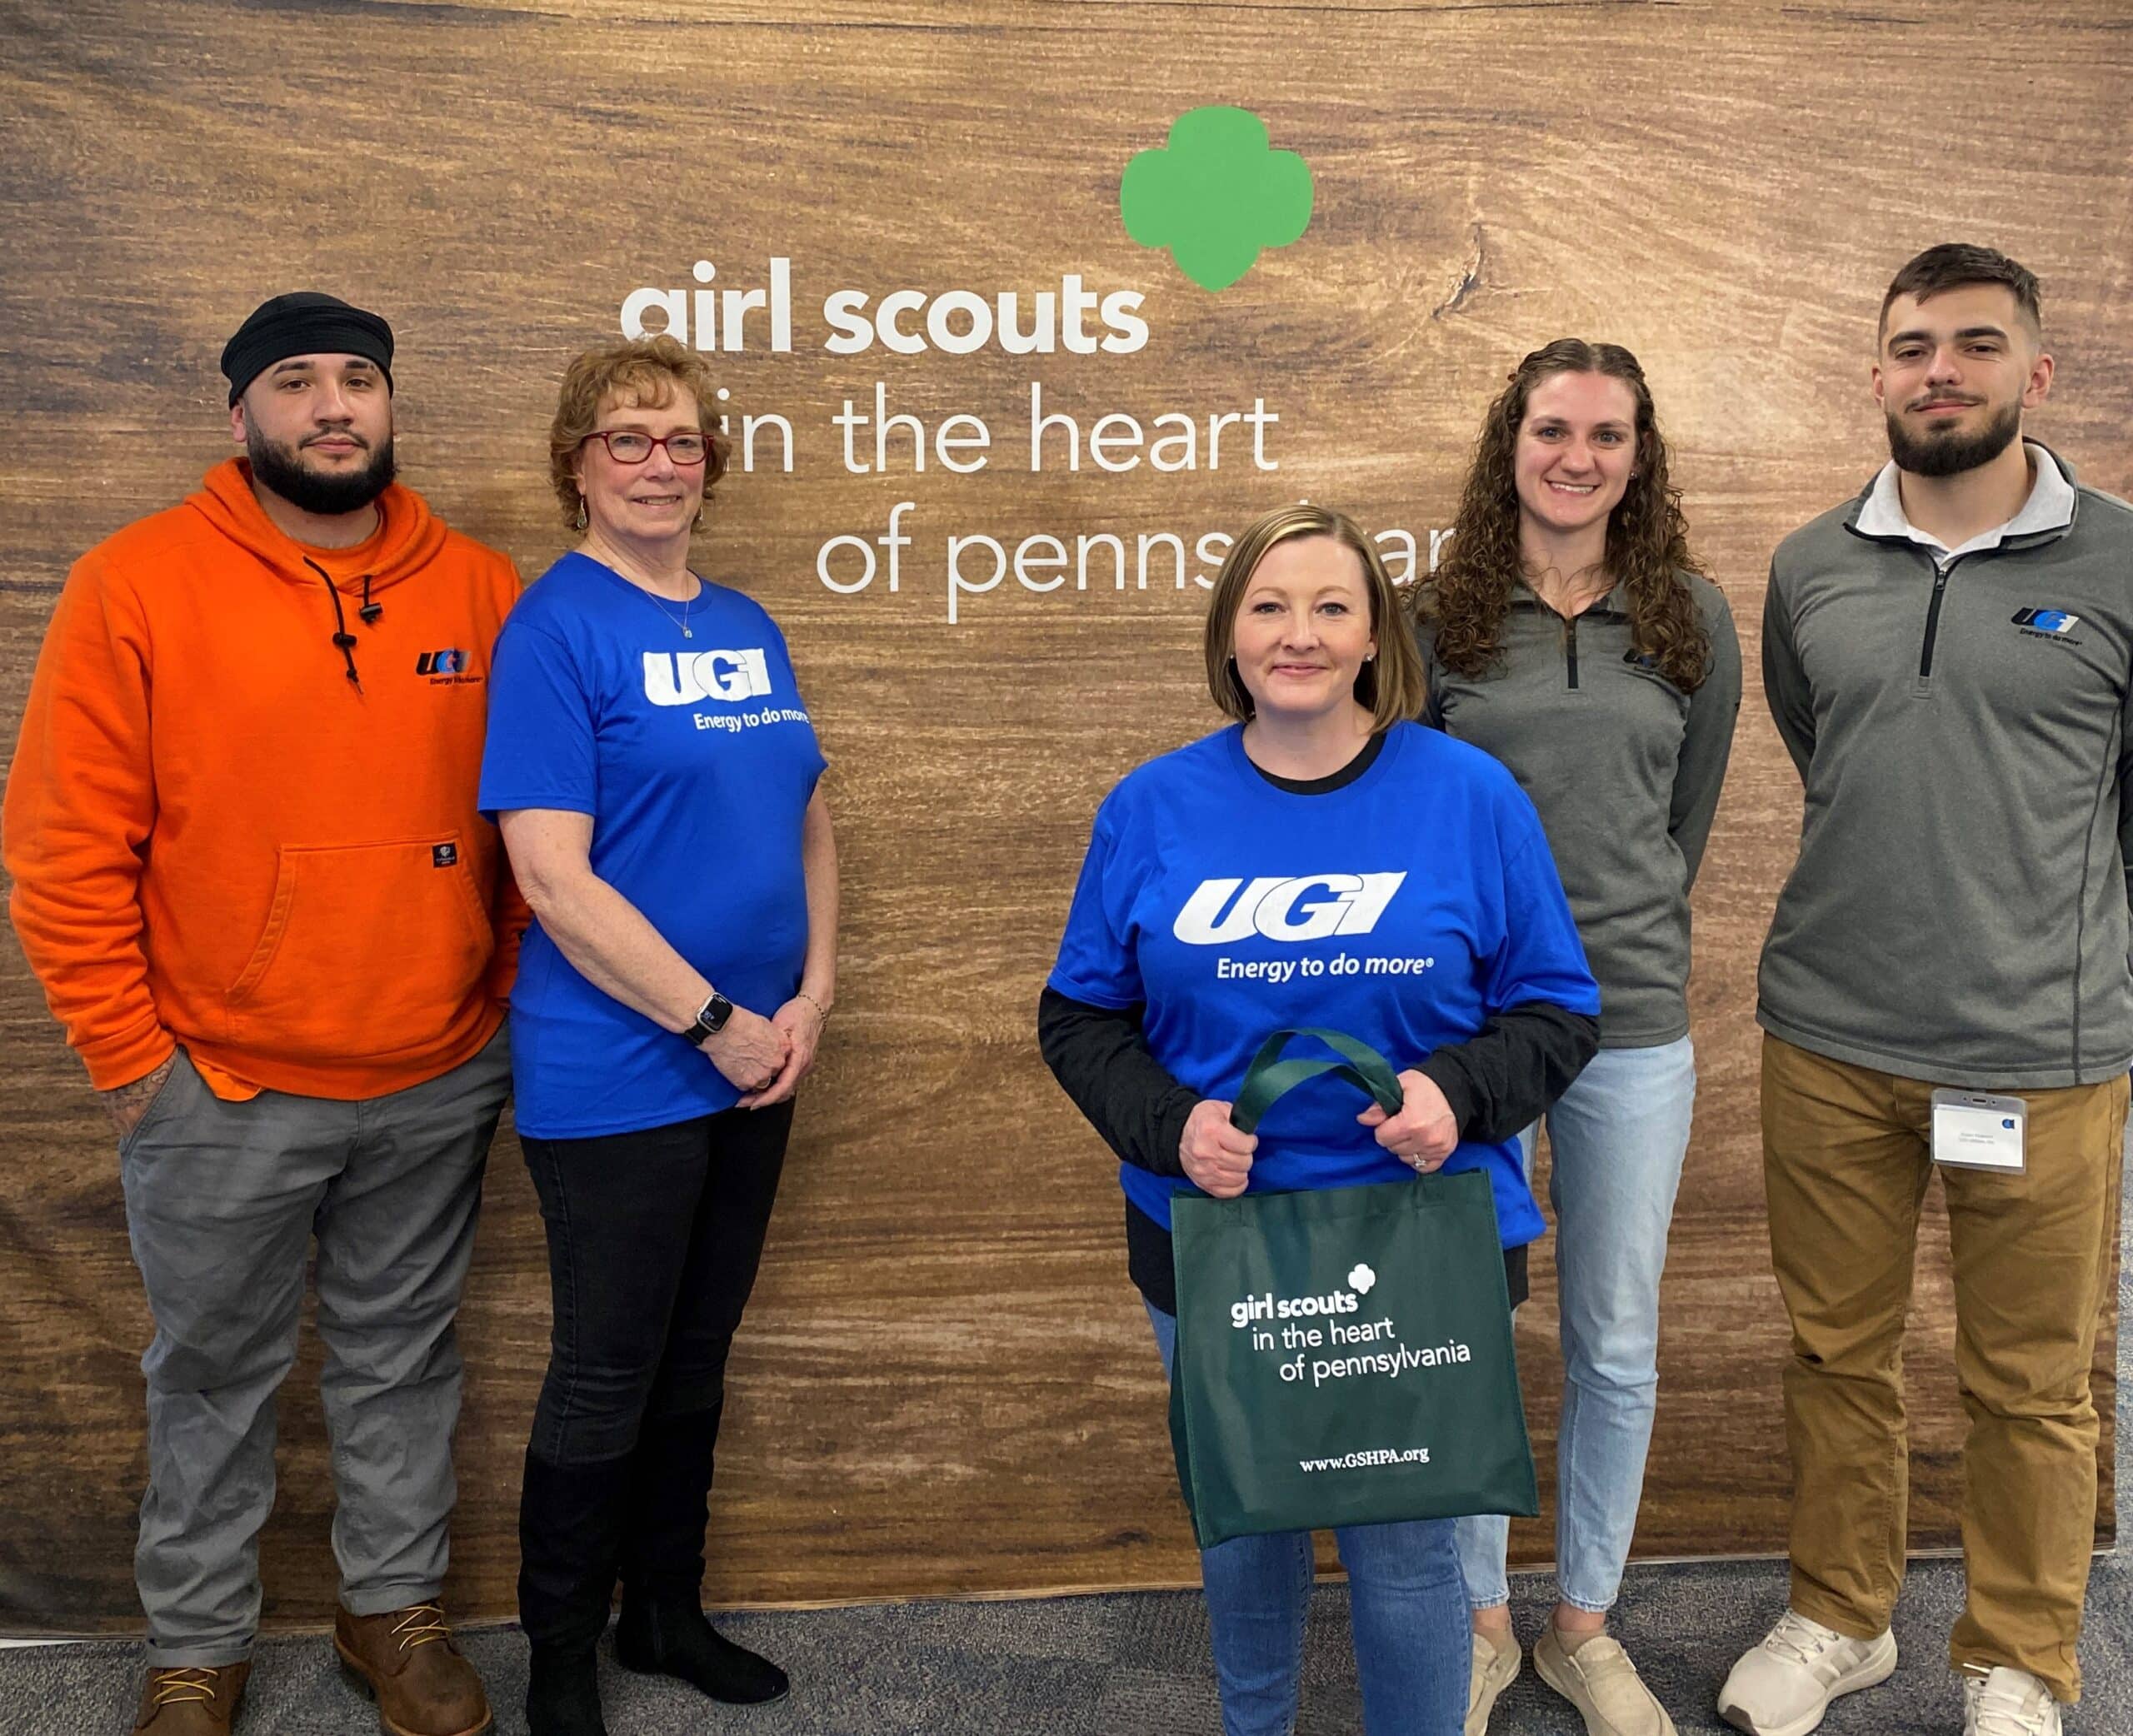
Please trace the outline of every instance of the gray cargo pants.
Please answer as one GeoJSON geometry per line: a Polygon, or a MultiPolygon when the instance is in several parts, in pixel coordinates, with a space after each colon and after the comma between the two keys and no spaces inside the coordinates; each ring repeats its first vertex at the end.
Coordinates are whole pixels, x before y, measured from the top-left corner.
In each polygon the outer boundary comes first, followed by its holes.
{"type": "Polygon", "coordinates": [[[347,1608],[368,1615],[436,1598],[442,1586],[455,1487],[450,1455],[462,1375],[453,1325],[469,1261],[486,1156],[509,1085],[508,1043],[502,1030],[475,1057],[434,1080],[374,1100],[344,1102],[265,1091],[246,1103],[216,1099],[181,1050],[170,1077],[120,1149],[130,1239],[157,1329],[146,1356],[149,1469],[136,1557],[137,1581],[148,1620],[148,1666],[226,1665],[249,1655],[261,1608],[257,1539],[274,1499],[275,1393],[294,1363],[309,1241],[317,1236],[317,1325],[326,1354],[321,1384],[338,1502],[332,1534],[347,1608]]]}

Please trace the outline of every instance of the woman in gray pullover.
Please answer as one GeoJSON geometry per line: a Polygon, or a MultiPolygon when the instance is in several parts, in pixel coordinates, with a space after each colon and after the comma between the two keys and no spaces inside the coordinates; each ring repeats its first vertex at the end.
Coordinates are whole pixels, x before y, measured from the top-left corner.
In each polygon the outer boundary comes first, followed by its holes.
{"type": "MultiPolygon", "coordinates": [[[[1688,895],[1716,811],[1741,692],[1739,646],[1726,601],[1694,562],[1641,367],[1621,347],[1562,338],[1526,357],[1487,412],[1444,561],[1411,595],[1431,688],[1426,720],[1505,761],[1538,807],[1602,996],[1601,1053],[1548,1113],[1566,1382],[1558,1451],[1558,1606],[1533,1653],[1536,1672],[1583,1714],[1590,1736],[1673,1736],[1673,1724],[1605,1627],[1631,1542],[1656,1403],[1659,1280],[1691,1124],[1695,1077],[1685,995],[1691,957],[1688,895]]],[[[1505,1520],[1462,1519],[1459,1539],[1476,1629],[1468,1736],[1478,1736],[1521,1662],[1508,1613],[1505,1520]]],[[[1538,1124],[1522,1137],[1529,1165],[1538,1124]]]]}

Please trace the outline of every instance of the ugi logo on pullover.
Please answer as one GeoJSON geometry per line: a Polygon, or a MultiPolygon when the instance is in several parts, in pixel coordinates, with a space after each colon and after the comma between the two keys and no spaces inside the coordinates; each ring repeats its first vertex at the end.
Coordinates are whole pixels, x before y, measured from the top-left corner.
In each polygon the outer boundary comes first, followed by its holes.
{"type": "Polygon", "coordinates": [[[767,696],[772,691],[765,651],[760,647],[742,650],[712,650],[697,653],[645,652],[642,658],[646,696],[652,704],[663,706],[691,705],[709,699],[733,701],[767,696]]]}
{"type": "Polygon", "coordinates": [[[2011,617],[2011,623],[2036,634],[2049,636],[2069,635],[2080,621],[2080,616],[2051,608],[2026,606],[2017,611],[2011,617]]]}
{"type": "Polygon", "coordinates": [[[1247,883],[1238,878],[1215,878],[1202,881],[1185,903],[1172,925],[1175,937],[1190,945],[1216,945],[1242,940],[1256,934],[1276,940],[1298,941],[1370,934],[1407,875],[1402,872],[1367,874],[1320,874],[1289,877],[1258,877],[1247,883]]]}

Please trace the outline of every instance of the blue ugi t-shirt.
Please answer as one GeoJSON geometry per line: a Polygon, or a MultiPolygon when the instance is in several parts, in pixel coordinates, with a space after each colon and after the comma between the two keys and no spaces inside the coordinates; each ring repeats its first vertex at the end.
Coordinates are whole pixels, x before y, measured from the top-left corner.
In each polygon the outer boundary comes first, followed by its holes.
{"type": "MultiPolygon", "coordinates": [[[[808,929],[802,861],[802,817],[825,762],[799,694],[782,632],[757,601],[708,581],[683,615],[585,555],[570,553],[529,587],[509,616],[495,647],[479,804],[485,813],[536,807],[592,816],[591,868],[735,1004],[767,1016],[796,992],[803,969],[808,929]]],[[[525,937],[510,1006],[517,1125],[535,1138],[576,1138],[637,1130],[727,1110],[741,1095],[700,1051],[585,980],[536,920],[525,937]]]]}
{"type": "MultiPolygon", "coordinates": [[[[1248,761],[1236,726],[1140,766],[1101,805],[1049,985],[1071,999],[1108,1008],[1145,1005],[1144,1031],[1153,1055],[1174,1077],[1203,1096],[1233,1101],[1254,1052],[1274,1030],[1318,1025],[1354,1035],[1404,1070],[1441,1047],[1472,1039],[1491,1014],[1533,1000],[1596,1017],[1601,1002],[1536,811],[1506,767],[1479,750],[1411,722],[1395,725],[1376,761],[1354,783],[1326,793],[1295,794],[1269,783],[1248,761]]],[[[1249,1191],[1299,1190],[1413,1179],[1356,1119],[1368,1100],[1328,1075],[1281,1098],[1260,1123],[1249,1191]]],[[[1444,1170],[1489,1174],[1504,1247],[1525,1245],[1544,1230],[1513,1140],[1460,1143],[1444,1170]]],[[[1121,1185],[1138,1209],[1167,1228],[1171,1199],[1192,1184],[1121,1164],[1121,1185]]]]}

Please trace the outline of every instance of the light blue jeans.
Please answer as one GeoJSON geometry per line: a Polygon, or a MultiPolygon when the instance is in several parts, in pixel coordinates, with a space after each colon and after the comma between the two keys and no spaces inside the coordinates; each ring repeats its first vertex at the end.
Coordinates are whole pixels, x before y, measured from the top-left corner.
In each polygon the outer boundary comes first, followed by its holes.
{"type": "MultiPolygon", "coordinates": [[[[1634,1532],[1656,1404],[1660,1285],[1669,1228],[1690,1134],[1696,1081],[1692,1045],[1687,1037],[1654,1048],[1603,1049],[1546,1116],[1553,1157],[1549,1191],[1556,1217],[1561,1340],[1566,1378],[1557,1453],[1556,1563],[1560,1599],[1579,1609],[1605,1613],[1615,1602],[1634,1532]]],[[[1507,1603],[1506,1519],[1486,1515],[1457,1521],[1459,1552],[1470,1602],[1477,1609],[1507,1603]]],[[[1520,1135],[1529,1175],[1538,1124],[1520,1135]]]]}
{"type": "MultiPolygon", "coordinates": [[[[1349,1579],[1351,1629],[1367,1736],[1461,1736],[1468,1696],[1471,1639],[1452,1519],[1337,1528],[1334,1534],[1349,1579]]],[[[1293,1532],[1236,1538],[1201,1553],[1225,1736],[1291,1736],[1297,1716],[1305,1623],[1315,1573],[1311,1533],[1293,1532]]],[[[1167,1378],[1175,1351],[1176,1318],[1149,1304],[1147,1309],[1167,1378]]]]}

